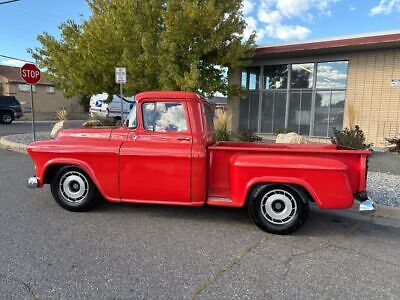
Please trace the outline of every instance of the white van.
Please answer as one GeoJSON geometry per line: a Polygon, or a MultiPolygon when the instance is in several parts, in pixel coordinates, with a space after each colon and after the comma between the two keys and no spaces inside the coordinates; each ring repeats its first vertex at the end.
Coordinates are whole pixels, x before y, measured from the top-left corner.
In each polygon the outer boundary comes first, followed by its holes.
{"type": "MultiPolygon", "coordinates": [[[[121,98],[117,95],[113,95],[111,102],[107,103],[108,93],[104,93],[100,94],[94,95],[90,98],[90,103],[89,114],[91,118],[97,115],[104,117],[109,117],[114,118],[120,120],[121,118],[121,98]]],[[[123,106],[123,118],[126,119],[133,105],[134,97],[125,97],[126,101],[122,100],[123,106]]]]}

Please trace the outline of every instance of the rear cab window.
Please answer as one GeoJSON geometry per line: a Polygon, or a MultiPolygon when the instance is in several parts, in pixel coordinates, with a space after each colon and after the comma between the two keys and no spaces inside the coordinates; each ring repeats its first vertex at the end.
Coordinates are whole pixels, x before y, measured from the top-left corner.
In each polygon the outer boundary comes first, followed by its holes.
{"type": "Polygon", "coordinates": [[[146,102],[142,104],[143,126],[145,130],[155,132],[167,132],[169,133],[176,132],[180,133],[188,131],[188,127],[184,104],[181,102],[168,102],[158,101],[156,102],[146,102]]]}

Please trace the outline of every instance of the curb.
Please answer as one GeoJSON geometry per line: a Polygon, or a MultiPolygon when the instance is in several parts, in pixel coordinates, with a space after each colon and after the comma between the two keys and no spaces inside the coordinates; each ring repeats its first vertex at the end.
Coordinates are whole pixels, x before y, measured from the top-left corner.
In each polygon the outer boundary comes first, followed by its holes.
{"type": "MultiPolygon", "coordinates": [[[[400,208],[396,207],[385,206],[377,204],[376,207],[376,211],[370,214],[360,213],[358,209],[359,204],[356,200],[354,204],[350,209],[336,210],[322,210],[317,207],[317,205],[313,204],[311,206],[319,210],[327,213],[331,213],[351,218],[359,219],[363,217],[367,216],[371,219],[377,218],[381,218],[395,220],[400,220],[400,208]]],[[[0,138],[0,146],[8,150],[15,151],[24,154],[28,154],[26,149],[27,145],[10,141],[6,138],[10,136],[4,136],[0,138]]]]}
{"type": "Polygon", "coordinates": [[[10,141],[6,138],[9,136],[4,136],[0,138],[0,145],[7,149],[13,151],[18,152],[23,154],[27,154],[27,150],[26,149],[27,145],[10,141]]]}

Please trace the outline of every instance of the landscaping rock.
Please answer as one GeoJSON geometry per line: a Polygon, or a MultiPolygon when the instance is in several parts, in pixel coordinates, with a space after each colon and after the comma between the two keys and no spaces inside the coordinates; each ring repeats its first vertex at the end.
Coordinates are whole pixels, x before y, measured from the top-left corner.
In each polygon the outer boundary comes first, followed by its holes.
{"type": "Polygon", "coordinates": [[[277,138],[276,139],[276,143],[280,143],[297,144],[308,144],[308,142],[306,138],[296,133],[292,132],[291,133],[283,134],[278,134],[277,138]]]}

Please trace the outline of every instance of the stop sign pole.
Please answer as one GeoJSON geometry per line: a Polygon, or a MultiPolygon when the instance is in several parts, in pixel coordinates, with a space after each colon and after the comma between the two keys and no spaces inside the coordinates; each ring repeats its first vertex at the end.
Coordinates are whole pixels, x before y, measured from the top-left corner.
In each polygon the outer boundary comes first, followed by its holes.
{"type": "Polygon", "coordinates": [[[28,63],[21,67],[20,71],[20,75],[23,80],[28,84],[30,85],[30,97],[31,101],[32,119],[32,125],[33,141],[36,141],[35,119],[35,114],[33,96],[33,85],[35,85],[40,81],[41,77],[41,73],[39,69],[34,64],[28,63]]]}

